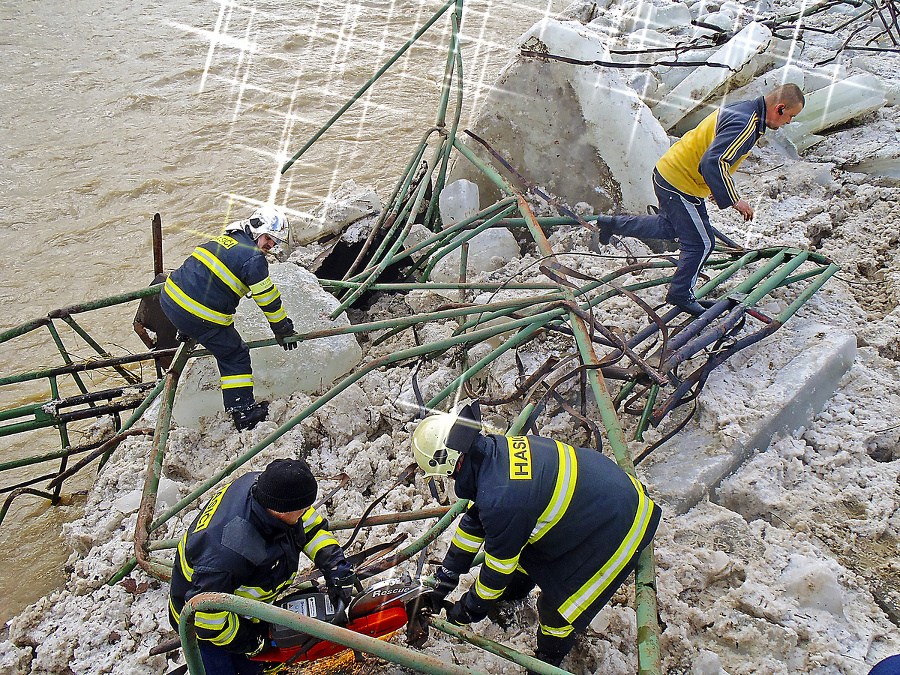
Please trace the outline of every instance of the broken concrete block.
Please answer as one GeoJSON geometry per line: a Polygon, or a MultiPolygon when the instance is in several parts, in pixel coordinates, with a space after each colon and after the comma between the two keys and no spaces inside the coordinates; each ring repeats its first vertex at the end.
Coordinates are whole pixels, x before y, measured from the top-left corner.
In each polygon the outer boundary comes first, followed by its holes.
{"type": "Polygon", "coordinates": [[[807,95],[804,109],[791,123],[778,130],[776,135],[790,144],[800,153],[822,139],[816,133],[878,110],[885,104],[885,92],[879,78],[873,75],[864,74],[853,76],[807,95]]]}
{"type": "MultiPolygon", "coordinates": [[[[314,393],[322,391],[357,365],[362,356],[360,347],[352,334],[347,334],[300,342],[294,350],[286,351],[276,345],[250,350],[256,400],[287,397],[296,392],[314,393]]],[[[338,301],[323,289],[314,275],[294,263],[277,263],[269,266],[270,276],[280,291],[285,310],[299,333],[350,325],[345,313],[332,322],[327,316],[338,307],[338,301]]],[[[213,357],[191,359],[185,369],[179,382],[173,409],[173,418],[180,425],[199,429],[200,417],[214,415],[223,410],[219,373],[213,357]]],[[[246,342],[274,337],[268,322],[253,300],[245,299],[239,304],[235,317],[235,327],[246,342]]]]}
{"type": "MultiPolygon", "coordinates": [[[[617,69],[579,65],[519,56],[504,70],[484,100],[473,129],[526,178],[569,205],[585,200],[597,212],[642,212],[657,201],[648,178],[657,159],[670,147],[663,129],[617,69]]],[[[544,19],[526,32],[519,42],[524,48],[585,61],[609,60],[609,53],[598,34],[576,23],[544,19]]],[[[483,204],[490,204],[503,196],[495,185],[467,161],[458,160],[453,167],[449,180],[465,178],[478,184],[483,204]]],[[[478,144],[467,141],[474,151],[515,184],[516,180],[478,144]]]]}
{"type": "Polygon", "coordinates": [[[753,58],[767,47],[771,39],[771,32],[766,26],[752,21],[725,45],[712,54],[707,61],[726,65],[730,68],[712,67],[700,67],[695,69],[653,108],[653,113],[665,130],[671,129],[676,123],[730,83],[753,58]]]}
{"type": "Polygon", "coordinates": [[[374,189],[366,186],[359,186],[352,180],[347,180],[318,207],[305,218],[295,219],[292,225],[296,241],[301,245],[309,243],[329,234],[340,232],[346,226],[361,218],[381,212],[382,204],[374,189]]]}

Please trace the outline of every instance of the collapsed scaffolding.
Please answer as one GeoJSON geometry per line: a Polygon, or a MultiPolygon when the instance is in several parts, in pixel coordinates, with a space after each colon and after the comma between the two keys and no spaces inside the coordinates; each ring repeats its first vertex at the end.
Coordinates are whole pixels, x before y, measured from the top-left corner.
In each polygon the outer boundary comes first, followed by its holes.
{"type": "MultiPolygon", "coordinates": [[[[522,402],[506,433],[540,432],[535,423],[540,411],[554,403],[585,426],[599,451],[603,434],[619,465],[630,474],[654,446],[632,459],[619,413],[634,416],[633,438],[639,441],[650,426],[658,427],[672,411],[696,398],[713,370],[732,356],[776,332],[839,268],[821,255],[794,248],[745,249],[721,244],[703,268],[709,277],[696,296],[718,298],[700,318],[684,321],[676,308],[660,315],[640,294],[669,282],[675,262],[664,256],[635,260],[596,279],[560,263],[546,233],[563,225],[593,228],[592,218],[582,218],[563,208],[564,217],[536,217],[525,190],[515,186],[458,139],[463,100],[462,56],[458,37],[464,1],[450,0],[281,168],[284,173],[405,51],[451,8],[452,31],[437,122],[423,135],[369,237],[342,279],[319,279],[341,301],[331,318],[337,317],[373,291],[400,294],[416,289],[448,288],[460,293],[460,302],[435,311],[302,334],[289,340],[313,341],[339,334],[366,333],[374,343],[432,321],[454,320],[458,323],[451,337],[405,349],[366,362],[176,504],[157,514],[156,501],[179,379],[189,360],[209,355],[190,341],[179,347],[113,357],[75,320],[74,315],[139,301],[159,293],[161,285],[61,309],[0,334],[0,343],[47,327],[64,365],[0,378],[0,387],[48,380],[51,399],[0,411],[0,437],[55,427],[62,446],[59,451],[0,463],[0,471],[59,462],[55,471],[0,489],[8,494],[0,512],[0,526],[17,496],[28,493],[60,506],[71,501],[63,491],[64,482],[98,461],[98,472],[121,441],[132,435],[154,435],[134,539],[134,558],[107,582],[117,584],[137,566],[158,579],[169,580],[172,562],[156,556],[177,546],[174,540],[153,540],[154,533],[266,448],[368,374],[382,368],[440,358],[448,352],[500,340],[476,363],[463,363],[455,380],[421,406],[427,410],[443,407],[461,391],[478,398],[474,378],[507,351],[521,349],[549,331],[569,336],[571,352],[521,376],[516,393],[499,401],[482,398],[482,407],[522,402]],[[467,283],[467,244],[478,234],[494,227],[517,228],[528,236],[547,283],[467,283]],[[472,163],[507,196],[472,216],[441,230],[437,203],[454,157],[472,163]],[[594,313],[605,301],[625,297],[647,313],[646,325],[632,335],[602,323],[594,313]],[[76,421],[110,416],[114,421],[112,435],[80,446],[70,444],[69,425],[76,421]],[[582,410],[577,410],[559,391],[576,379],[590,389],[604,430],[582,410]],[[62,320],[99,355],[93,360],[74,363],[56,325],[62,320]],[[436,283],[429,279],[438,262],[455,251],[460,257],[460,283],[436,283]],[[465,302],[466,292],[511,290],[535,292],[525,297],[480,304],[465,302]],[[145,381],[126,365],[172,359],[164,378],[145,381]],[[124,379],[123,385],[91,392],[81,374],[99,370],[124,379]],[[792,298],[776,317],[767,316],[759,307],[766,298],[787,287],[792,298]],[[420,222],[434,234],[413,247],[405,245],[414,222],[420,222]],[[136,427],[145,412],[159,400],[155,429],[136,427]],[[60,380],[68,377],[80,393],[63,397],[60,380]],[[385,281],[399,268],[405,280],[385,281]],[[446,120],[455,89],[455,115],[446,120]],[[44,490],[32,487],[49,480],[44,490]]],[[[197,609],[238,609],[242,614],[291,625],[306,632],[431,674],[473,672],[431,660],[412,649],[361,640],[359,635],[337,627],[316,625],[261,603],[218,594],[189,601],[181,618],[181,640],[191,673],[202,672],[191,618],[197,609]]],[[[360,567],[359,578],[371,578],[422,553],[466,508],[462,499],[448,507],[331,522],[335,531],[423,519],[438,519],[425,535],[400,549],[398,540],[384,550],[391,554],[360,567]]],[[[652,545],[643,551],[636,574],[639,673],[655,674],[661,672],[652,545]]],[[[433,616],[431,626],[545,675],[565,673],[433,616]]],[[[274,345],[271,339],[250,342],[250,349],[274,345]]]]}

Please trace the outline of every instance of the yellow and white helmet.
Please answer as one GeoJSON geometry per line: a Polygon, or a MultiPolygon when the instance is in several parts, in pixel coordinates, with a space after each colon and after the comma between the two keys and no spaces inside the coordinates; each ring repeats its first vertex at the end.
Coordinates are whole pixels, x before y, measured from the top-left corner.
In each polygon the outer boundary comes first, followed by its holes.
{"type": "Polygon", "coordinates": [[[452,475],[456,467],[457,462],[461,453],[446,446],[446,440],[457,419],[456,414],[438,413],[425,418],[419,423],[413,433],[411,442],[415,459],[419,466],[424,470],[426,479],[434,477],[444,477],[452,475]]]}

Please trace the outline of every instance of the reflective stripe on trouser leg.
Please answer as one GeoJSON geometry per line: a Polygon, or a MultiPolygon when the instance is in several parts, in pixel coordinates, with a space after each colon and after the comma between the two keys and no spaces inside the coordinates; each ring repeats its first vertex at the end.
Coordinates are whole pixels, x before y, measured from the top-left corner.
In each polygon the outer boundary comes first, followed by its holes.
{"type": "Polygon", "coordinates": [[[701,198],[681,194],[677,203],[673,200],[673,222],[678,235],[680,252],[678,265],[669,287],[669,296],[677,299],[688,300],[694,297],[694,289],[700,269],[713,248],[713,238],[704,202],[701,198]]]}
{"type": "Polygon", "coordinates": [[[223,401],[226,411],[238,407],[250,405],[254,402],[252,370],[249,347],[243,341],[234,326],[212,328],[198,336],[196,340],[215,357],[221,377],[223,401]]]}

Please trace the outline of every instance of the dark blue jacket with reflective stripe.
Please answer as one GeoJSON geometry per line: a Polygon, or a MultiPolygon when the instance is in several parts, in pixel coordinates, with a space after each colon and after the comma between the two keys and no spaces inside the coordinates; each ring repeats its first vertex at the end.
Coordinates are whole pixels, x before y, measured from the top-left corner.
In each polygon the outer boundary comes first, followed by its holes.
{"type": "Polygon", "coordinates": [[[587,593],[582,587],[602,569],[624,568],[657,521],[652,514],[656,508],[637,483],[611,460],[593,449],[575,448],[539,436],[509,437],[494,435],[478,438],[465,456],[454,486],[457,496],[473,501],[460,523],[443,565],[459,574],[467,571],[482,542],[487,558],[465,600],[468,608],[484,613],[501,594],[518,564],[525,570],[569,622],[573,621],[600,593],[596,587],[587,593]],[[571,599],[580,600],[566,612],[561,611],[571,599]]]}
{"type": "Polygon", "coordinates": [[[286,318],[279,293],[270,278],[265,254],[244,231],[236,231],[221,235],[198,247],[179,268],[170,274],[164,292],[183,309],[193,315],[216,324],[229,325],[240,300],[249,291],[272,325],[286,318]]]}
{"type": "MultiPolygon", "coordinates": [[[[170,620],[176,629],[178,617],[186,601],[202,592],[224,592],[270,603],[293,579],[298,569],[300,551],[306,553],[329,580],[346,574],[352,571],[334,537],[327,529],[327,521],[310,506],[299,523],[292,527],[269,514],[250,493],[260,472],[252,472],[242,476],[220,490],[209,502],[187,531],[178,546],[170,588],[170,620]]],[[[257,634],[248,620],[230,612],[197,612],[196,617],[197,637],[234,651],[243,653],[250,645],[246,643],[257,634]]]]}

